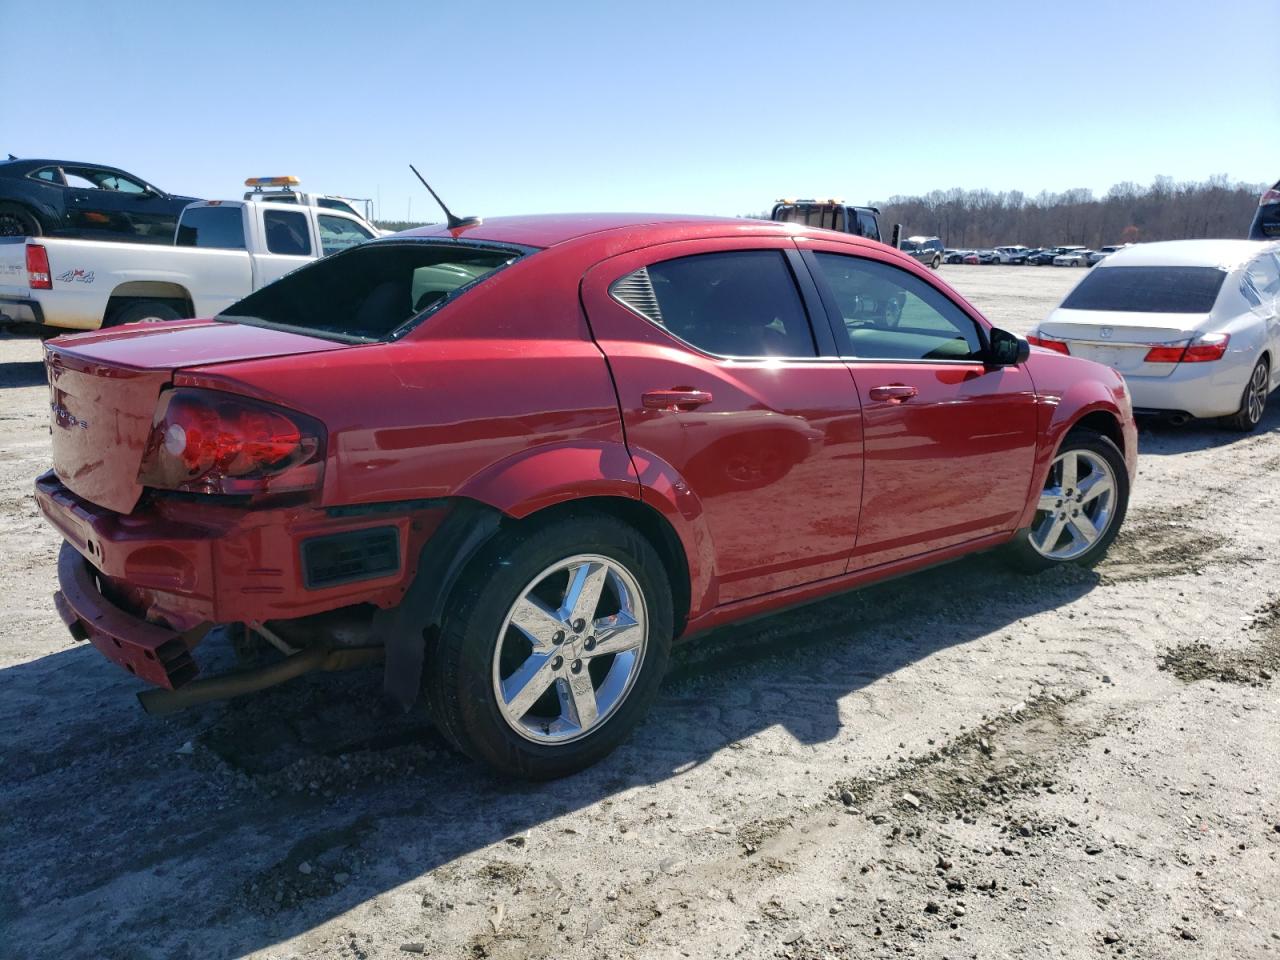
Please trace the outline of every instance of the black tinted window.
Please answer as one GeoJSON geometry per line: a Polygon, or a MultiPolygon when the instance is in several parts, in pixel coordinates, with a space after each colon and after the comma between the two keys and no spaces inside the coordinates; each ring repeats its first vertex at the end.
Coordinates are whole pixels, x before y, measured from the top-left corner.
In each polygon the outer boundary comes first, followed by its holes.
{"type": "Polygon", "coordinates": [[[869,213],[859,211],[857,215],[858,234],[867,238],[878,241],[881,239],[876,219],[869,213]]]}
{"type": "Polygon", "coordinates": [[[848,340],[841,348],[845,355],[865,359],[914,360],[972,360],[981,358],[984,344],[972,319],[936,288],[912,274],[877,261],[838,254],[819,253],[815,255],[843,320],[841,328],[848,340]]]}
{"type": "Polygon", "coordinates": [[[176,245],[211,248],[242,250],[246,248],[241,207],[189,207],[182,212],[176,238],[176,245]]]}
{"type": "Polygon", "coordinates": [[[341,338],[382,339],[418,314],[439,305],[518,256],[513,251],[416,242],[360,246],[305,266],[266,286],[228,308],[219,318],[297,329],[341,338]]]}
{"type": "Polygon", "coordinates": [[[1215,267],[1171,266],[1154,266],[1114,267],[1100,266],[1088,274],[1062,303],[1064,309],[1128,312],[1181,313],[1206,313],[1211,310],[1226,276],[1225,272],[1215,267]]]}
{"type": "Polygon", "coordinates": [[[803,305],[783,252],[755,250],[705,254],[660,262],[615,281],[611,289],[613,296],[680,339],[711,354],[728,357],[813,357],[816,350],[803,305]]]}
{"type": "Polygon", "coordinates": [[[311,244],[306,215],[302,213],[268,210],[263,213],[267,250],[272,254],[304,256],[311,254],[311,244]]]}

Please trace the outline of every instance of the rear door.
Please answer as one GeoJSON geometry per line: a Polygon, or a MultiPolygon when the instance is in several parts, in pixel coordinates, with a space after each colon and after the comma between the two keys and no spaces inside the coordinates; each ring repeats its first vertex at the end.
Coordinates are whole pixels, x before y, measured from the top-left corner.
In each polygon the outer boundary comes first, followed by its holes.
{"type": "Polygon", "coordinates": [[[849,248],[820,241],[805,241],[805,258],[815,276],[832,320],[833,333],[855,379],[864,418],[864,493],[858,539],[850,570],[871,567],[1014,529],[1028,497],[1037,438],[1037,416],[1033,383],[1023,367],[987,368],[980,359],[986,343],[983,327],[961,306],[928,281],[872,252],[851,256],[849,248]]]}
{"type": "Polygon", "coordinates": [[[856,537],[862,481],[860,404],[849,371],[838,358],[812,284],[789,238],[733,238],[658,245],[603,261],[586,273],[581,290],[594,337],[607,356],[616,384],[629,448],[640,477],[653,479],[663,462],[685,483],[689,516],[704,521],[711,541],[719,603],[730,602],[844,573],[856,537]],[[819,316],[818,339],[808,314],[819,316]]]}
{"type": "Polygon", "coordinates": [[[261,287],[317,258],[318,247],[312,224],[312,208],[285,210],[260,207],[257,220],[261,241],[254,256],[255,268],[255,287],[261,287]]]}

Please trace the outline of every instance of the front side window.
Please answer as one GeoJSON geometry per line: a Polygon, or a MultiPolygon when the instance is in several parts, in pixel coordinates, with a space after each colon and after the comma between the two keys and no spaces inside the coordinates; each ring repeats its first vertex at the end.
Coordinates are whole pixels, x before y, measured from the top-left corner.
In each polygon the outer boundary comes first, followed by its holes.
{"type": "Polygon", "coordinates": [[[281,255],[308,256],[312,251],[306,215],[300,212],[264,210],[263,218],[267,249],[269,253],[281,255]]]}
{"type": "Polygon", "coordinates": [[[1090,271],[1063,301],[1062,309],[1149,313],[1207,313],[1211,311],[1227,274],[1217,267],[1199,266],[1107,266],[1104,261],[1102,266],[1090,271]]]}
{"type": "Polygon", "coordinates": [[[362,245],[316,261],[269,284],[230,307],[218,316],[219,320],[290,329],[341,340],[379,340],[387,338],[410,319],[457,296],[521,255],[506,248],[476,247],[445,243],[410,242],[362,245]]]}
{"type": "Polygon", "coordinates": [[[351,220],[333,215],[320,214],[316,217],[323,254],[326,256],[357,245],[373,238],[369,232],[351,220]]]}
{"type": "Polygon", "coordinates": [[[679,339],[707,353],[724,357],[815,357],[816,349],[806,314],[791,271],[781,250],[748,250],[695,255],[653,264],[614,281],[609,290],[614,298],[679,339]]]}
{"type": "Polygon", "coordinates": [[[242,208],[233,206],[191,206],[182,212],[177,230],[175,245],[180,246],[240,250],[246,249],[242,212],[242,208]]]}
{"type": "Polygon", "coordinates": [[[859,359],[904,360],[981,360],[985,346],[974,320],[932,285],[903,270],[876,261],[839,254],[816,253],[817,264],[832,293],[843,323],[839,327],[847,337],[841,353],[859,359]]]}

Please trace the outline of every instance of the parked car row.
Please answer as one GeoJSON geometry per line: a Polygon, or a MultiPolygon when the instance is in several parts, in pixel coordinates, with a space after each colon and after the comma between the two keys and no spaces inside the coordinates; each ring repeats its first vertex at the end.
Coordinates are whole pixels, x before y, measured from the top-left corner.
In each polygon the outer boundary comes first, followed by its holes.
{"type": "Polygon", "coordinates": [[[988,249],[970,250],[946,248],[942,252],[942,262],[952,264],[988,264],[1083,267],[1092,266],[1116,251],[1122,249],[1123,245],[1108,245],[1095,250],[1080,246],[1062,246],[1039,248],[1030,248],[1020,245],[1007,245],[988,249]]]}

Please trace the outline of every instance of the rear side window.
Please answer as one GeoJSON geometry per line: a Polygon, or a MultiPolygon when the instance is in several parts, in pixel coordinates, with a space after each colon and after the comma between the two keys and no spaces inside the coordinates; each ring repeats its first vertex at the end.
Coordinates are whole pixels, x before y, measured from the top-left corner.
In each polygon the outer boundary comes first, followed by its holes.
{"type": "Polygon", "coordinates": [[[841,328],[847,339],[840,349],[844,355],[862,359],[901,360],[978,360],[983,354],[983,341],[973,320],[936,288],[908,272],[876,261],[839,254],[817,253],[816,258],[843,321],[841,328]]]}
{"type": "Polygon", "coordinates": [[[341,340],[378,340],[386,338],[409,320],[457,296],[498,269],[516,260],[520,253],[506,249],[420,242],[362,245],[305,266],[264,287],[228,308],[217,319],[300,331],[341,340]]]}
{"type": "Polygon", "coordinates": [[[1211,311],[1227,274],[1219,268],[1196,266],[1118,266],[1110,267],[1103,265],[1091,271],[1067,297],[1062,304],[1063,309],[1150,313],[1206,313],[1211,311]]]}
{"type": "Polygon", "coordinates": [[[1265,254],[1252,262],[1244,272],[1240,284],[1241,293],[1255,310],[1259,314],[1268,315],[1274,313],[1280,304],[1280,261],[1273,254],[1265,254]]]}
{"type": "Polygon", "coordinates": [[[302,213],[268,210],[263,210],[263,219],[268,253],[283,255],[306,256],[312,254],[312,249],[306,215],[302,213]]]}
{"type": "Polygon", "coordinates": [[[177,246],[240,250],[246,249],[241,207],[220,207],[189,207],[182,212],[175,241],[177,246]]]}
{"type": "Polygon", "coordinates": [[[753,250],[703,254],[655,263],[613,282],[610,291],[614,298],[678,338],[710,354],[725,357],[814,357],[816,349],[804,307],[789,267],[781,251],[753,250]]]}

